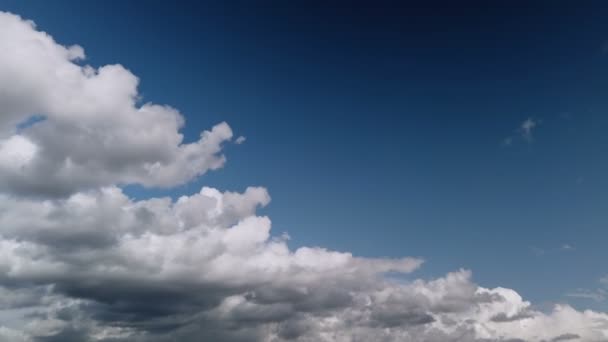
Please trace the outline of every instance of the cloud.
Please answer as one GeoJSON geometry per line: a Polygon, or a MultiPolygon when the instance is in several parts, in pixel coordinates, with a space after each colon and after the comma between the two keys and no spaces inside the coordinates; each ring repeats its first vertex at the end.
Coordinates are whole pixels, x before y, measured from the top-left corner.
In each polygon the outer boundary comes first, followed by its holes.
{"type": "Polygon", "coordinates": [[[226,123],[221,123],[202,133],[199,140],[191,143],[184,143],[180,130],[184,124],[184,118],[172,107],[147,103],[138,106],[139,96],[137,90],[138,78],[121,65],[108,65],[97,68],[80,64],[86,55],[80,46],[65,47],[58,44],[48,35],[35,29],[34,24],[11,14],[0,13],[0,50],[11,52],[0,55],[0,102],[3,106],[0,127],[0,188],[8,192],[41,196],[65,196],[80,190],[116,184],[139,184],[150,187],[170,187],[184,183],[208,171],[221,167],[226,159],[221,153],[221,145],[232,137],[232,131],[226,123]]]}
{"type": "Polygon", "coordinates": [[[534,140],[534,134],[533,136],[534,131],[541,123],[541,121],[530,117],[523,121],[515,131],[515,134],[507,137],[508,138],[503,139],[502,144],[504,146],[511,146],[515,141],[520,140],[525,142],[530,143],[534,140]]]}
{"type": "Polygon", "coordinates": [[[608,300],[608,275],[599,279],[600,287],[593,289],[578,289],[565,295],[569,297],[592,300],[596,302],[603,302],[608,300]]]}
{"type": "Polygon", "coordinates": [[[541,257],[551,255],[557,253],[567,253],[576,251],[576,249],[573,245],[565,243],[559,246],[543,246],[545,247],[532,246],[528,247],[530,252],[536,256],[541,257]]]}
{"type": "Polygon", "coordinates": [[[546,254],[546,250],[542,248],[535,246],[530,246],[529,248],[532,253],[536,256],[542,256],[546,254]]]}
{"type": "Polygon", "coordinates": [[[578,289],[565,295],[565,296],[576,298],[587,299],[592,300],[597,302],[601,302],[605,301],[608,295],[607,291],[601,288],[595,290],[583,289],[578,289]]]}
{"type": "Polygon", "coordinates": [[[519,131],[523,139],[527,141],[532,141],[533,137],[533,130],[538,126],[539,122],[532,118],[527,118],[520,126],[519,131]]]}
{"type": "Polygon", "coordinates": [[[564,251],[572,251],[576,249],[572,246],[573,245],[568,244],[564,244],[561,246],[561,250],[564,251]]]}
{"type": "Polygon", "coordinates": [[[431,280],[415,279],[411,274],[424,263],[420,258],[364,258],[319,247],[289,248],[287,236],[271,234],[271,219],[256,212],[271,202],[266,188],[250,186],[242,192],[222,191],[209,187],[175,200],[168,198],[131,199],[121,191],[121,184],[173,187],[224,164],[221,146],[233,136],[228,124],[222,123],[201,134],[200,140],[185,144],[179,131],[185,122],[176,109],[152,104],[137,105],[137,78],[121,66],[82,67],[83,48],[61,46],[31,23],[11,14],[1,13],[0,22],[0,100],[0,185],[0,341],[16,342],[67,341],[223,341],[298,342],[395,341],[548,341],[579,337],[586,341],[608,339],[608,314],[576,310],[567,305],[556,305],[551,312],[540,312],[513,290],[499,287],[491,289],[476,285],[469,270],[459,270],[431,280]]]}
{"type": "Polygon", "coordinates": [[[245,142],[246,141],[246,137],[242,136],[239,136],[235,141],[236,144],[241,144],[245,142]]]}

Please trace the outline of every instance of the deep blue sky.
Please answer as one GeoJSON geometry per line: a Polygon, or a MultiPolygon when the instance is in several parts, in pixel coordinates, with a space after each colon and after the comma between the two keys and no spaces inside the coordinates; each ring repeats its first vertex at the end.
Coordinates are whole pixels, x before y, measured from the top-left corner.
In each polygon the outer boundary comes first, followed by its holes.
{"type": "MultiPolygon", "coordinates": [[[[240,191],[249,185],[267,186],[274,200],[265,211],[272,219],[275,233],[290,232],[292,246],[317,245],[367,256],[423,256],[428,262],[417,275],[436,276],[461,267],[472,269],[480,285],[513,287],[526,297],[540,302],[573,300],[563,295],[577,288],[595,288],[600,277],[608,273],[608,158],[608,1],[561,4],[557,2],[476,2],[434,2],[425,7],[392,3],[378,5],[301,2],[217,2],[115,1],[0,1],[0,8],[31,19],[63,45],[82,44],[92,66],[119,62],[140,77],[143,100],[177,107],[187,118],[186,136],[191,140],[215,123],[226,120],[237,134],[248,137],[244,145],[227,147],[228,163],[224,169],[207,174],[198,181],[170,191],[151,191],[173,195],[198,191],[202,185],[240,191]],[[517,128],[529,117],[539,123],[530,142],[520,138],[517,128]],[[515,138],[510,146],[502,144],[507,137],[515,138]],[[575,248],[563,251],[564,243],[575,248]]],[[[580,301],[577,306],[606,308],[606,304],[580,301]]],[[[150,191],[130,188],[132,196],[144,196],[150,191]]]]}

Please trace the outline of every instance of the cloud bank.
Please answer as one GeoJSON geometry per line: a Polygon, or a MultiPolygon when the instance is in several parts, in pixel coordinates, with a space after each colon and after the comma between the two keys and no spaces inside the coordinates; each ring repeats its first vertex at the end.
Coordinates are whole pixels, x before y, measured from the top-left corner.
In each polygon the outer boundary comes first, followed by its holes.
{"type": "Polygon", "coordinates": [[[222,144],[232,139],[232,130],[223,122],[202,133],[198,141],[186,144],[180,131],[185,121],[176,109],[150,103],[140,104],[137,90],[138,78],[118,64],[96,68],[83,64],[84,50],[78,46],[64,47],[36,28],[34,24],[10,13],[0,13],[0,188],[0,341],[108,341],[258,341],[262,342],[455,341],[608,341],[608,314],[576,310],[567,305],[556,305],[551,312],[541,312],[510,288],[487,289],[474,283],[469,270],[458,270],[433,280],[414,279],[411,274],[424,263],[418,258],[387,259],[359,257],[318,247],[289,248],[286,236],[272,236],[270,219],[256,212],[271,201],[265,188],[250,187],[240,194],[204,187],[200,192],[174,200],[169,198],[129,199],[120,186],[133,183],[148,187],[173,187],[224,165],[222,144]]]}

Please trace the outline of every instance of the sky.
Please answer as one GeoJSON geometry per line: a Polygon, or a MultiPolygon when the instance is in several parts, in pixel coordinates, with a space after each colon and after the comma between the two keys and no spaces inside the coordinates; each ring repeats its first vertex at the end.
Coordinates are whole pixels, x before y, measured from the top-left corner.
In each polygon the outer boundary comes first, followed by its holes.
{"type": "Polygon", "coordinates": [[[76,341],[167,340],[208,335],[219,341],[359,341],[344,331],[354,331],[359,339],[384,333],[377,341],[568,340],[599,341],[608,339],[607,223],[608,203],[608,100],[608,4],[599,1],[569,2],[430,2],[426,4],[391,2],[180,2],[114,1],[0,1],[0,10],[21,16],[0,15],[0,164],[0,242],[11,252],[1,257],[0,297],[21,298],[29,304],[0,301],[0,341],[66,341],[69,333],[76,341]],[[152,306],[145,308],[133,289],[175,304],[169,313],[152,306]],[[560,318],[576,323],[553,336],[560,318]],[[24,328],[24,313],[39,320],[24,328]],[[293,294],[305,287],[307,300],[293,294]],[[243,266],[242,277],[227,273],[243,266]],[[41,303],[52,303],[52,311],[43,311],[41,303]],[[124,284],[111,291],[103,288],[109,284],[124,284]],[[326,322],[333,316],[343,325],[326,322]]]}

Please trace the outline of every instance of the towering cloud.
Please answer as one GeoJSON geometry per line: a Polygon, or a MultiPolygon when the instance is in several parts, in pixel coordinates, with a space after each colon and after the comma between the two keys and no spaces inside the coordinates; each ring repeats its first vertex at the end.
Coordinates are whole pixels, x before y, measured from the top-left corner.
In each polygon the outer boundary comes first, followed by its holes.
{"type": "Polygon", "coordinates": [[[174,108],[152,104],[139,104],[136,77],[118,64],[95,69],[83,63],[83,48],[61,46],[31,23],[9,13],[0,13],[0,158],[0,341],[251,341],[270,342],[293,341],[380,341],[604,341],[608,339],[608,314],[577,310],[561,304],[548,313],[539,311],[512,290],[502,288],[488,289],[475,285],[468,270],[459,270],[434,280],[415,279],[410,274],[423,264],[418,258],[387,259],[359,257],[318,247],[288,248],[287,238],[271,234],[271,220],[255,212],[271,200],[265,188],[249,187],[241,194],[204,187],[199,193],[173,200],[169,198],[130,199],[122,192],[121,185],[138,184],[149,187],[172,187],[225,164],[221,144],[233,138],[230,126],[221,122],[192,143],[184,143],[180,130],[185,121],[174,108]],[[388,278],[387,273],[402,275],[388,278]]]}

